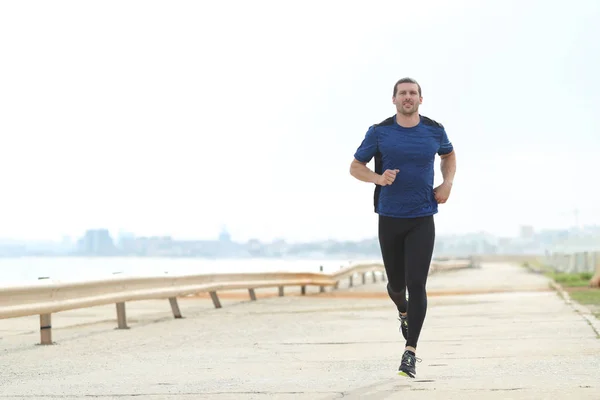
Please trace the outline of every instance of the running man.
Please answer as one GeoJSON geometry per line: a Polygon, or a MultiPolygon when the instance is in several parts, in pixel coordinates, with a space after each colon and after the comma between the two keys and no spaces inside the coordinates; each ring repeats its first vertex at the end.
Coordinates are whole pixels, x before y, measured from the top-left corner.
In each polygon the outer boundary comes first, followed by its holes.
{"type": "Polygon", "coordinates": [[[396,115],[370,127],[355,154],[350,169],[351,175],[361,181],[375,184],[374,197],[374,210],[378,215],[378,235],[383,261],[388,279],[387,292],[399,311],[400,329],[406,342],[398,374],[415,378],[416,348],[427,310],[426,284],[433,252],[435,237],[434,214],[438,213],[438,204],[446,203],[450,194],[456,169],[455,152],[442,124],[419,114],[419,106],[422,102],[421,86],[412,78],[402,78],[394,85],[392,101],[396,108],[396,115]],[[434,163],[436,153],[441,157],[441,168],[443,183],[434,188],[434,163]],[[365,165],[374,158],[374,172],[365,165]],[[407,302],[406,288],[410,296],[407,302]]]}

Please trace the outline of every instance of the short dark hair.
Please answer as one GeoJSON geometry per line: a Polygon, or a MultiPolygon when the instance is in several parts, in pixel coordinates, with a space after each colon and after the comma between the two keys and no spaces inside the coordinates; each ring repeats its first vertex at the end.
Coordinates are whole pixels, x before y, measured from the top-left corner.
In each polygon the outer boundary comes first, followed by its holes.
{"type": "Polygon", "coordinates": [[[418,86],[419,96],[422,97],[422,92],[420,84],[414,79],[409,77],[405,77],[397,81],[395,85],[394,84],[393,95],[395,97],[397,93],[397,87],[399,84],[406,83],[412,83],[417,85],[418,86]]]}

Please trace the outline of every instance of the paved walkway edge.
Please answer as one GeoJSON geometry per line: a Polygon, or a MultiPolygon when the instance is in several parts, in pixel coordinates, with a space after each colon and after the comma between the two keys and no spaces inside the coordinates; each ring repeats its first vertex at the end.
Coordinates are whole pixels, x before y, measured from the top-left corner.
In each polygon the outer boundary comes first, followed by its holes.
{"type": "Polygon", "coordinates": [[[587,321],[594,331],[600,340],[600,320],[597,319],[588,307],[575,301],[571,299],[570,295],[564,290],[562,286],[555,281],[551,280],[549,285],[558,292],[568,305],[569,305],[587,321]]]}

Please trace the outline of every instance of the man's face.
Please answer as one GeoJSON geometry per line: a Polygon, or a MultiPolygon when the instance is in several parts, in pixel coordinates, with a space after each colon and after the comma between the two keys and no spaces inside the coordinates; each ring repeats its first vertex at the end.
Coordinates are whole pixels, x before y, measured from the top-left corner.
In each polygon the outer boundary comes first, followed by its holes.
{"type": "Polygon", "coordinates": [[[411,115],[418,112],[419,105],[422,103],[422,99],[419,95],[418,85],[413,83],[402,83],[397,86],[396,94],[393,98],[393,103],[395,104],[398,111],[399,112],[405,115],[411,115]]]}

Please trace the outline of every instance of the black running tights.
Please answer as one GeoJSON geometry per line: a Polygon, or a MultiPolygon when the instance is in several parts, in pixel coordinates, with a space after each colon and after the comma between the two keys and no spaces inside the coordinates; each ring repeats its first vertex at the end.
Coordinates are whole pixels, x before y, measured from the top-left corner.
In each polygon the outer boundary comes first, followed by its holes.
{"type": "Polygon", "coordinates": [[[432,256],[435,238],[435,226],[433,216],[410,218],[398,218],[379,216],[379,225],[378,229],[380,247],[388,281],[387,289],[390,297],[395,304],[399,312],[407,312],[408,324],[408,338],[406,342],[406,346],[416,347],[426,314],[427,305],[426,284],[432,256]],[[406,289],[408,289],[409,301],[406,301],[406,289]]]}

